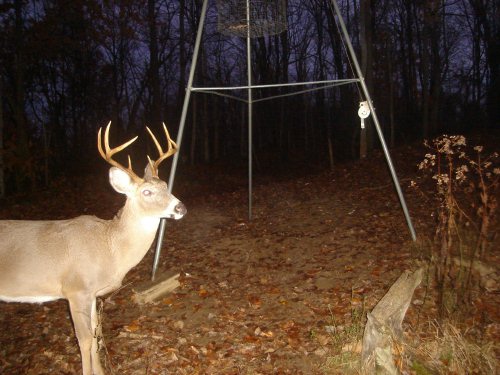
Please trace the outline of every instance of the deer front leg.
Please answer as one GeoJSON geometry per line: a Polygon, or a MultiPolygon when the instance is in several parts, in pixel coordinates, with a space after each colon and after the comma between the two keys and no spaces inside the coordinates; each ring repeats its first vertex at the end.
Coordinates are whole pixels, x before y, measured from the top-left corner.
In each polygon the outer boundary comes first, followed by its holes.
{"type": "Polygon", "coordinates": [[[81,355],[83,375],[105,375],[101,365],[98,350],[98,341],[96,332],[98,319],[97,320],[96,301],[96,297],[83,294],[77,294],[68,298],[72,318],[77,339],[79,344],[81,355]]]}

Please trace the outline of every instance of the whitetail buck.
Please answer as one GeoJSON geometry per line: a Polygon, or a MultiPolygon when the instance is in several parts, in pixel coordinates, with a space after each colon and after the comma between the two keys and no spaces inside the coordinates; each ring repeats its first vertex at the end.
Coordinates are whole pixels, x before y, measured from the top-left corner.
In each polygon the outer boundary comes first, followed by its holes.
{"type": "Polygon", "coordinates": [[[98,148],[101,155],[112,166],[109,171],[109,182],[116,191],[126,195],[125,205],[112,220],[103,220],[93,216],[82,216],[67,220],[55,221],[24,221],[8,220],[0,221],[0,300],[11,302],[41,303],[63,298],[68,300],[76,335],[80,347],[83,375],[104,374],[100,361],[98,350],[96,298],[118,289],[128,271],[142,260],[154,240],[160,218],[181,219],[186,212],[185,206],[168,191],[166,183],[158,178],[158,167],[161,162],[176,152],[177,146],[171,139],[165,126],[164,130],[168,141],[168,149],[164,152],[152,132],[148,130],[160,154],[155,162],[150,159],[143,179],[133,172],[129,159],[128,169],[112,159],[113,155],[130,145],[137,137],[113,149],[109,147],[109,123],[104,134],[104,152],[102,147],[101,128],[98,134],[98,148]]]}

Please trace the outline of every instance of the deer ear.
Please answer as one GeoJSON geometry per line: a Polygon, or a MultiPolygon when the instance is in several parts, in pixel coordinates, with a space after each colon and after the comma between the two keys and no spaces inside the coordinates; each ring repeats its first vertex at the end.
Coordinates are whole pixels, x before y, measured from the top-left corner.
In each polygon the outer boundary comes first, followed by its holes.
{"type": "Polygon", "coordinates": [[[109,171],[109,180],[111,185],[117,192],[128,195],[135,187],[135,183],[132,179],[128,173],[116,167],[111,167],[109,171]]]}
{"type": "Polygon", "coordinates": [[[152,168],[150,163],[148,163],[145,168],[144,173],[144,180],[150,180],[154,175],[152,168]]]}

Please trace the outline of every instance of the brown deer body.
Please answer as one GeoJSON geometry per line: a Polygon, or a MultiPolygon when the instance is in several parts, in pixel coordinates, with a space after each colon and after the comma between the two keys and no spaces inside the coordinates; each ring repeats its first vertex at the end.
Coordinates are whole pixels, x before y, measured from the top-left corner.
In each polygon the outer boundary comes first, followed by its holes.
{"type": "Polygon", "coordinates": [[[165,128],[169,147],[167,153],[163,151],[150,131],[161,157],[154,163],[150,160],[143,180],[134,174],[130,165],[126,169],[111,158],[113,154],[128,146],[134,139],[114,149],[109,149],[108,135],[109,123],[105,137],[105,153],[102,149],[100,130],[98,141],[100,154],[113,166],[109,172],[110,185],[118,192],[126,195],[126,204],[112,220],[103,220],[93,216],[81,216],[73,219],[53,221],[26,221],[6,220],[0,221],[0,301],[40,303],[63,298],[68,300],[72,318],[81,353],[83,375],[104,374],[98,352],[96,297],[104,295],[120,287],[123,279],[130,269],[137,265],[145,255],[153,242],[161,218],[181,219],[186,212],[184,205],[168,191],[166,183],[158,178],[158,164],[176,151],[176,145],[170,138],[165,128]]]}

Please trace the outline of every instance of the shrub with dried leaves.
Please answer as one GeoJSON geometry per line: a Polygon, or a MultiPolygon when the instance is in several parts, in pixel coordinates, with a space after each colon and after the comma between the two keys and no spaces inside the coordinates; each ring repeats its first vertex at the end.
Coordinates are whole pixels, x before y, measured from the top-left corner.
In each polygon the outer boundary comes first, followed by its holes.
{"type": "MultiPolygon", "coordinates": [[[[463,135],[444,135],[423,143],[430,150],[418,165],[418,169],[435,181],[431,199],[436,203],[433,213],[438,218],[435,234],[435,245],[432,250],[432,259],[435,264],[437,282],[439,289],[439,303],[441,317],[450,312],[450,308],[458,306],[460,301],[470,298],[473,262],[485,257],[492,238],[497,206],[495,193],[498,188],[500,176],[499,155],[495,152],[489,155],[483,155],[483,146],[468,147],[466,139],[463,135]],[[456,262],[452,262],[454,256],[466,261],[458,264],[470,264],[468,271],[454,269],[456,262]],[[446,294],[451,291],[453,295],[452,301],[447,301],[446,294]]],[[[416,183],[412,182],[412,186],[417,187],[416,183]]]]}

